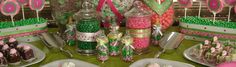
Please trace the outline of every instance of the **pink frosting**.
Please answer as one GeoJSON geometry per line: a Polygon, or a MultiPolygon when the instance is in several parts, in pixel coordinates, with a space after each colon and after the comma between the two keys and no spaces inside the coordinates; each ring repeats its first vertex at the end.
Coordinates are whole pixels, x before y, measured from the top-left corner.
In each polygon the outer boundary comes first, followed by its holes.
{"type": "Polygon", "coordinates": [[[22,49],[26,50],[30,50],[32,48],[30,46],[24,45],[24,48],[22,49]]]}
{"type": "Polygon", "coordinates": [[[9,46],[8,45],[4,45],[2,49],[5,50],[9,48],[9,46]]]}
{"type": "Polygon", "coordinates": [[[236,62],[228,62],[224,63],[217,65],[217,67],[236,67],[236,62]]]}
{"type": "Polygon", "coordinates": [[[11,49],[10,52],[10,54],[16,54],[17,50],[15,49],[11,49]]]}
{"type": "Polygon", "coordinates": [[[11,38],[10,37],[9,42],[15,42],[17,40],[15,38],[11,38]]]}
{"type": "Polygon", "coordinates": [[[17,45],[17,48],[21,48],[25,45],[17,45]]]}
{"type": "Polygon", "coordinates": [[[4,45],[4,41],[2,39],[0,42],[0,45],[4,45]]]}
{"type": "Polygon", "coordinates": [[[0,51],[0,57],[3,57],[3,55],[0,51]]]}

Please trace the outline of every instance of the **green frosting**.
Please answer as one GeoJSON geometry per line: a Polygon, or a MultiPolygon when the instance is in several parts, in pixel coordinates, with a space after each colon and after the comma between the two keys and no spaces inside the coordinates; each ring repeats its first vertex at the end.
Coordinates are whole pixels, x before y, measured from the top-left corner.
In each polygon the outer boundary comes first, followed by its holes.
{"type": "Polygon", "coordinates": [[[230,22],[218,20],[217,19],[214,23],[213,20],[207,19],[208,18],[195,17],[189,16],[185,18],[180,18],[180,22],[192,24],[206,25],[210,26],[214,26],[227,28],[231,28],[236,29],[236,22],[230,22]]]}
{"type": "Polygon", "coordinates": [[[12,25],[12,22],[0,22],[0,29],[9,28],[21,26],[23,26],[35,24],[39,24],[47,22],[47,20],[43,18],[39,18],[39,23],[37,19],[38,18],[29,18],[29,19],[17,21],[13,22],[15,23],[15,26],[12,25]]]}

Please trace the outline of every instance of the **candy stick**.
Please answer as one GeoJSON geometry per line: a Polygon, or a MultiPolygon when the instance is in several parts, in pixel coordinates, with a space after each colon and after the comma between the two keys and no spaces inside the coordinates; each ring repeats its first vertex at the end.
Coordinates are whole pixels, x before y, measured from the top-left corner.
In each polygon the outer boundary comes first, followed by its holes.
{"type": "Polygon", "coordinates": [[[214,17],[213,22],[215,24],[216,13],[214,11],[213,13],[214,17]]]}
{"type": "Polygon", "coordinates": [[[38,23],[39,21],[39,11],[37,10],[36,9],[37,17],[38,23]]]}
{"type": "Polygon", "coordinates": [[[24,5],[21,5],[22,11],[23,20],[25,20],[24,8],[24,5]]]}
{"type": "Polygon", "coordinates": [[[230,20],[231,12],[232,6],[229,6],[229,10],[228,17],[228,23],[230,20]]]}
{"type": "Polygon", "coordinates": [[[184,8],[185,12],[185,15],[184,15],[186,19],[187,11],[188,8],[184,8]]]}
{"type": "Polygon", "coordinates": [[[14,19],[13,17],[15,16],[11,15],[12,25],[15,26],[14,19]]]}
{"type": "Polygon", "coordinates": [[[199,1],[199,10],[198,17],[200,17],[201,13],[202,3],[203,2],[199,1]]]}

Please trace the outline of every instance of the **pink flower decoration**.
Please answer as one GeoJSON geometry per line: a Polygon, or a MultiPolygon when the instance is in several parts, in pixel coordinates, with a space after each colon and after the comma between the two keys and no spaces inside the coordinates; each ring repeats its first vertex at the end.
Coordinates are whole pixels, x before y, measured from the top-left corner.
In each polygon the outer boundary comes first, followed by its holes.
{"type": "Polygon", "coordinates": [[[178,0],[179,4],[183,6],[184,8],[188,8],[192,6],[192,0],[178,0]]]}
{"type": "Polygon", "coordinates": [[[45,2],[45,0],[29,0],[29,3],[31,10],[36,10],[40,11],[44,8],[45,2]]]}
{"type": "Polygon", "coordinates": [[[222,2],[222,0],[207,0],[207,5],[208,9],[212,12],[218,13],[222,11],[224,6],[222,2]]]}
{"type": "Polygon", "coordinates": [[[20,10],[20,6],[19,5],[16,1],[10,0],[3,2],[1,6],[1,13],[7,16],[13,16],[17,14],[18,14],[19,10],[20,10]]]}

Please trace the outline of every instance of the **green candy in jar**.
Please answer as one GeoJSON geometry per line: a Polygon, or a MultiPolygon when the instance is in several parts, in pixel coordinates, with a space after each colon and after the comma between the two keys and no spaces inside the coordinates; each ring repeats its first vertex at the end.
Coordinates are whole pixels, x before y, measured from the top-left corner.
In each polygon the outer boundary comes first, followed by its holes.
{"type": "Polygon", "coordinates": [[[78,41],[77,40],[78,48],[78,52],[82,54],[87,55],[95,54],[96,52],[96,45],[97,47],[96,37],[101,33],[100,29],[100,25],[97,12],[96,11],[94,7],[94,6],[90,0],[83,0],[82,7],[82,9],[77,13],[76,14],[74,17],[77,21],[76,26],[77,33],[77,37],[78,41]]]}

